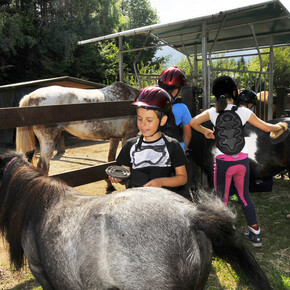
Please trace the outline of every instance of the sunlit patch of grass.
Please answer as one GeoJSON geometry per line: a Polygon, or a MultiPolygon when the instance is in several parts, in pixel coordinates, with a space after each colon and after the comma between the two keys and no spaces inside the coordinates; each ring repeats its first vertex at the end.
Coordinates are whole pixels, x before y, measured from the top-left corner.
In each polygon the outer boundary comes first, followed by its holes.
{"type": "Polygon", "coordinates": [[[285,289],[290,289],[290,277],[287,277],[283,275],[281,275],[281,278],[283,282],[285,289]]]}
{"type": "MultiPolygon", "coordinates": [[[[286,218],[290,211],[290,179],[283,179],[275,180],[272,192],[253,193],[251,194],[255,204],[259,221],[262,231],[263,246],[260,248],[255,248],[248,244],[249,248],[254,255],[258,263],[267,276],[273,289],[290,289],[290,263],[289,265],[290,249],[289,245],[290,235],[289,226],[290,220],[286,218]]],[[[215,259],[212,265],[212,270],[207,284],[205,289],[253,289],[252,285],[245,276],[239,272],[237,277],[233,269],[227,264],[223,260],[215,259]]],[[[229,204],[236,211],[237,217],[236,226],[241,235],[247,226],[243,211],[239,203],[233,201],[229,204]]]]}

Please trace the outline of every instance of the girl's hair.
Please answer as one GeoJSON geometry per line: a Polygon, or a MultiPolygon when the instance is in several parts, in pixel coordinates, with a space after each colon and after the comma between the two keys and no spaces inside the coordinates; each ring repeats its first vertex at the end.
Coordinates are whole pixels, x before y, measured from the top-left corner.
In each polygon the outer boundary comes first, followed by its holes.
{"type": "Polygon", "coordinates": [[[220,112],[224,111],[224,110],[227,106],[227,98],[229,99],[232,97],[228,96],[222,95],[220,96],[218,96],[220,97],[215,99],[217,99],[216,104],[216,112],[220,113],[220,112]]]}

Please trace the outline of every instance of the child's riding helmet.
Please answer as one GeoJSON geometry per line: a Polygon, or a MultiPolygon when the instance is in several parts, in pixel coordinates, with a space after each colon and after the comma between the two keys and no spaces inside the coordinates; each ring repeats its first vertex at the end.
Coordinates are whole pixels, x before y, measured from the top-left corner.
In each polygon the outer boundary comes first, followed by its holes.
{"type": "Polygon", "coordinates": [[[170,113],[172,110],[172,100],[169,94],[163,89],[157,86],[149,86],[144,88],[139,92],[139,93],[136,99],[132,104],[133,105],[150,109],[161,111],[165,113],[170,113]]]}
{"type": "Polygon", "coordinates": [[[255,92],[251,90],[243,90],[239,95],[237,100],[238,106],[239,104],[246,105],[251,104],[256,105],[257,103],[257,96],[255,92]]]}
{"type": "Polygon", "coordinates": [[[222,95],[228,94],[229,96],[235,100],[237,98],[238,94],[237,88],[236,84],[231,77],[227,76],[220,76],[213,81],[212,92],[215,97],[216,97],[217,101],[220,97],[222,95]],[[233,93],[235,90],[235,96],[233,93]]]}
{"type": "Polygon", "coordinates": [[[177,67],[175,66],[171,67],[170,67],[164,70],[159,77],[158,83],[159,87],[160,87],[171,93],[174,89],[179,88],[185,85],[186,85],[186,77],[183,71],[177,67]]]}

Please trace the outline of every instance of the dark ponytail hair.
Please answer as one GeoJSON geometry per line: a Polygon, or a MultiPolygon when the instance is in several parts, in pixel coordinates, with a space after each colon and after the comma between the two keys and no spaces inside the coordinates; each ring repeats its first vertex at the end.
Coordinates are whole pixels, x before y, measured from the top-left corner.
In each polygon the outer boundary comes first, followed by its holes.
{"type": "Polygon", "coordinates": [[[220,113],[220,112],[224,111],[224,110],[227,106],[227,97],[224,95],[222,95],[217,98],[215,99],[217,100],[216,103],[216,112],[220,113]]]}

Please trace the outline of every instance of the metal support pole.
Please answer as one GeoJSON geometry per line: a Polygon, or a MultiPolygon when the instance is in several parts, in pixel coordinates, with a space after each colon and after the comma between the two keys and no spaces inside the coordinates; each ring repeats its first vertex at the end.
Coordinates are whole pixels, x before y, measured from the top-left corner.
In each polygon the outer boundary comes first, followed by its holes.
{"type": "Polygon", "coordinates": [[[210,105],[209,99],[210,101],[210,96],[208,93],[208,88],[207,84],[208,80],[207,75],[207,40],[206,21],[203,21],[202,24],[202,72],[203,92],[203,100],[202,102],[203,106],[202,106],[204,110],[209,108],[209,103],[210,105]]]}
{"type": "Polygon", "coordinates": [[[123,41],[123,37],[121,36],[119,36],[119,54],[118,52],[119,56],[119,81],[123,82],[124,80],[123,63],[123,56],[122,51],[123,41]]]}
{"type": "Polygon", "coordinates": [[[197,86],[198,84],[198,63],[197,50],[197,46],[195,46],[194,51],[194,76],[195,76],[193,80],[193,84],[197,86]]]}
{"type": "Polygon", "coordinates": [[[256,83],[255,88],[256,93],[259,89],[262,91],[261,74],[262,76],[263,67],[263,63],[261,53],[259,47],[258,41],[255,33],[253,24],[250,24],[250,25],[252,32],[255,44],[258,54],[260,62],[260,66],[259,81],[258,86],[256,83]]]}
{"type": "Polygon", "coordinates": [[[273,119],[273,69],[274,71],[273,64],[274,60],[273,45],[273,37],[271,37],[270,42],[269,62],[269,87],[268,106],[268,117],[267,115],[268,120],[273,119]]]}

